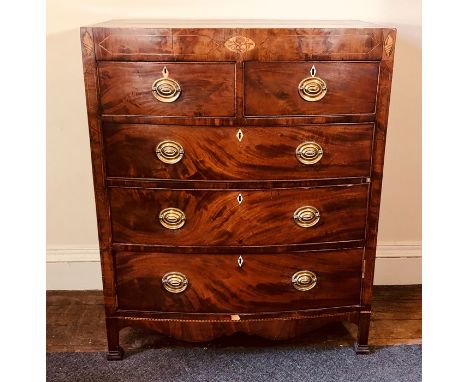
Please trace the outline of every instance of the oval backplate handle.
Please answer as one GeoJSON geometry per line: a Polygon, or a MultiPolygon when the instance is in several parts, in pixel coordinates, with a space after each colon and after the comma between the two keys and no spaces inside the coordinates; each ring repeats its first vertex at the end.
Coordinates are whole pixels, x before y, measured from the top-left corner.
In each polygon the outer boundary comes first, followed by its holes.
{"type": "Polygon", "coordinates": [[[176,80],[169,78],[169,72],[166,66],[162,70],[163,77],[157,79],[153,82],[152,87],[152,93],[155,98],[159,101],[165,103],[170,103],[174,102],[178,99],[180,95],[182,90],[180,84],[176,80]]]}
{"type": "Polygon", "coordinates": [[[188,281],[187,277],[183,274],[179,272],[169,272],[164,275],[162,279],[162,284],[164,288],[168,291],[172,293],[180,293],[186,290],[188,286],[188,281]]]}
{"type": "Polygon", "coordinates": [[[304,206],[299,208],[293,213],[294,222],[299,226],[305,228],[313,227],[319,222],[320,218],[320,213],[318,209],[312,206],[304,206]]]}
{"type": "Polygon", "coordinates": [[[322,148],[318,143],[312,141],[304,142],[297,146],[296,151],[296,157],[298,161],[304,164],[309,165],[315,164],[321,160],[323,156],[324,152],[322,148]]]}
{"type": "Polygon", "coordinates": [[[327,90],[327,86],[324,80],[316,76],[316,69],[313,65],[310,71],[311,76],[304,79],[299,83],[298,88],[299,94],[305,101],[310,102],[315,102],[320,100],[326,96],[327,90]]]}
{"type": "Polygon", "coordinates": [[[184,149],[182,145],[177,142],[169,140],[166,140],[159,143],[155,149],[155,152],[158,159],[167,164],[174,164],[179,162],[183,158],[184,154],[184,149]]]}
{"type": "Polygon", "coordinates": [[[295,273],[292,277],[292,283],[294,287],[295,288],[300,291],[306,291],[311,289],[315,287],[317,283],[317,277],[315,273],[307,270],[303,270],[295,273]]]}
{"type": "Polygon", "coordinates": [[[171,208],[167,208],[162,210],[159,215],[159,220],[162,226],[168,229],[175,230],[181,228],[185,223],[186,219],[185,215],[183,211],[177,208],[171,208]]]}

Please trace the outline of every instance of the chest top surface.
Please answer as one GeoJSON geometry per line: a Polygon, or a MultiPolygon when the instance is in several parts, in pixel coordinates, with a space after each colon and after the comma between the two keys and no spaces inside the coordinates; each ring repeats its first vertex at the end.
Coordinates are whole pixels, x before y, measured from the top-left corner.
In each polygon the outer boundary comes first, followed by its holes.
{"type": "Polygon", "coordinates": [[[153,28],[157,27],[178,28],[382,28],[387,26],[356,20],[288,20],[236,19],[148,19],[116,19],[90,25],[88,27],[115,28],[153,28]]]}

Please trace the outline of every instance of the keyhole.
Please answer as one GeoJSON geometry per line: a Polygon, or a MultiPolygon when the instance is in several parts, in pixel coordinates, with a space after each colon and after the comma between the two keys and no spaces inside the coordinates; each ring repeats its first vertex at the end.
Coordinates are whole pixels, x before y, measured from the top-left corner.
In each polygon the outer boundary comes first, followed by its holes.
{"type": "Polygon", "coordinates": [[[238,265],[240,269],[243,265],[244,261],[242,257],[243,256],[239,256],[238,261],[238,265]]]}
{"type": "Polygon", "coordinates": [[[243,200],[243,197],[240,193],[237,197],[237,200],[239,204],[241,204],[243,200]]]}
{"type": "Polygon", "coordinates": [[[311,76],[314,77],[315,77],[316,73],[316,69],[314,65],[313,65],[310,71],[311,76]]]}
{"type": "Polygon", "coordinates": [[[243,134],[242,130],[239,129],[236,134],[236,136],[239,142],[243,139],[244,134],[243,134]]]}

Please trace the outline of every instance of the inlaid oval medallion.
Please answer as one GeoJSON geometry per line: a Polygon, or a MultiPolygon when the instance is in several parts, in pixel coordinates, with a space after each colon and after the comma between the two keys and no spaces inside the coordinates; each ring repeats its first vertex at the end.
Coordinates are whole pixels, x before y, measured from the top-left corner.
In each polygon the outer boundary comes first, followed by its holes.
{"type": "Polygon", "coordinates": [[[250,50],[252,50],[255,46],[255,42],[252,40],[246,37],[242,36],[235,36],[225,41],[225,47],[230,50],[237,53],[244,53],[250,50]]]}

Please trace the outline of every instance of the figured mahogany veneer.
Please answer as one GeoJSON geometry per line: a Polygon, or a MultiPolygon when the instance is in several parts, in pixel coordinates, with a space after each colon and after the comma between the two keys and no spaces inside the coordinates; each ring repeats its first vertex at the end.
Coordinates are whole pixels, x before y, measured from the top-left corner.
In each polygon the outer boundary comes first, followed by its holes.
{"type": "Polygon", "coordinates": [[[107,22],[93,26],[96,59],[100,61],[199,61],[214,60],[218,61],[238,60],[240,52],[246,61],[251,60],[271,61],[286,60],[296,61],[309,60],[381,60],[385,35],[378,25],[353,21],[326,22],[313,20],[274,22],[266,20],[252,20],[232,21],[217,20],[186,21],[182,22],[171,20],[120,20],[113,22],[107,22]],[[225,43],[234,38],[234,43],[229,45],[231,49],[226,49],[225,43]],[[249,40],[235,40],[240,36],[249,40]]]}
{"type": "Polygon", "coordinates": [[[219,117],[234,116],[235,110],[235,65],[231,63],[149,63],[101,62],[98,66],[102,113],[109,115],[136,115],[206,117],[219,117]],[[154,81],[163,77],[162,72],[165,66],[168,71],[170,77],[178,82],[182,90],[177,102],[165,103],[156,101],[151,91],[154,81]]]}
{"type": "Polygon", "coordinates": [[[108,360],[122,359],[118,331],[127,326],[142,326],[186,341],[203,341],[241,331],[279,340],[297,336],[330,321],[349,320],[358,325],[356,353],[367,353],[385,143],[396,34],[394,29],[358,22],[291,21],[287,22],[229,21],[112,21],[80,29],[102,270],[108,344],[108,360]]]}
{"type": "Polygon", "coordinates": [[[370,162],[372,149],[373,123],[362,124],[322,125],[290,127],[256,127],[236,128],[188,127],[164,125],[142,125],[106,124],[103,128],[104,149],[107,160],[107,176],[112,177],[201,180],[284,179],[301,179],[334,178],[342,176],[365,177],[370,175],[370,162]],[[155,150],[158,144],[167,140],[175,141],[183,147],[185,153],[179,162],[169,165],[158,159],[155,150]],[[310,165],[301,163],[295,156],[297,147],[304,142],[313,141],[320,145],[324,152],[319,162],[310,165]],[[240,130],[243,138],[239,141],[237,135],[240,130]]]}
{"type": "Polygon", "coordinates": [[[313,115],[356,114],[374,113],[375,109],[379,66],[379,62],[324,62],[320,61],[313,64],[317,72],[316,76],[324,80],[327,86],[327,93],[322,100],[315,102],[306,102],[298,95],[298,84],[305,78],[310,77],[311,62],[292,63],[288,62],[244,62],[245,78],[244,94],[245,100],[245,116],[313,115]]]}
{"type": "Polygon", "coordinates": [[[324,187],[305,189],[240,190],[157,190],[118,188],[112,188],[109,193],[113,234],[113,241],[120,243],[138,243],[147,245],[214,246],[261,246],[363,240],[365,236],[365,230],[368,184],[363,185],[324,187]],[[159,223],[159,212],[166,208],[177,208],[183,211],[186,217],[185,225],[177,230],[168,230],[159,223]],[[301,227],[294,223],[293,214],[299,207],[311,205],[320,211],[320,221],[310,229],[301,227]],[[239,195],[243,198],[239,204],[239,195]]]}
{"type": "Polygon", "coordinates": [[[117,290],[119,297],[118,310],[137,310],[171,312],[210,313],[247,313],[272,312],[343,306],[359,305],[362,261],[362,249],[350,249],[338,251],[322,251],[305,253],[271,254],[241,254],[244,262],[241,268],[237,265],[240,254],[197,255],[161,253],[121,252],[116,255],[116,270],[117,290]],[[161,288],[161,280],[165,273],[177,271],[187,276],[188,286],[184,293],[172,294],[161,288]],[[298,269],[309,269],[317,275],[317,284],[309,291],[297,291],[290,280],[298,269]]]}

